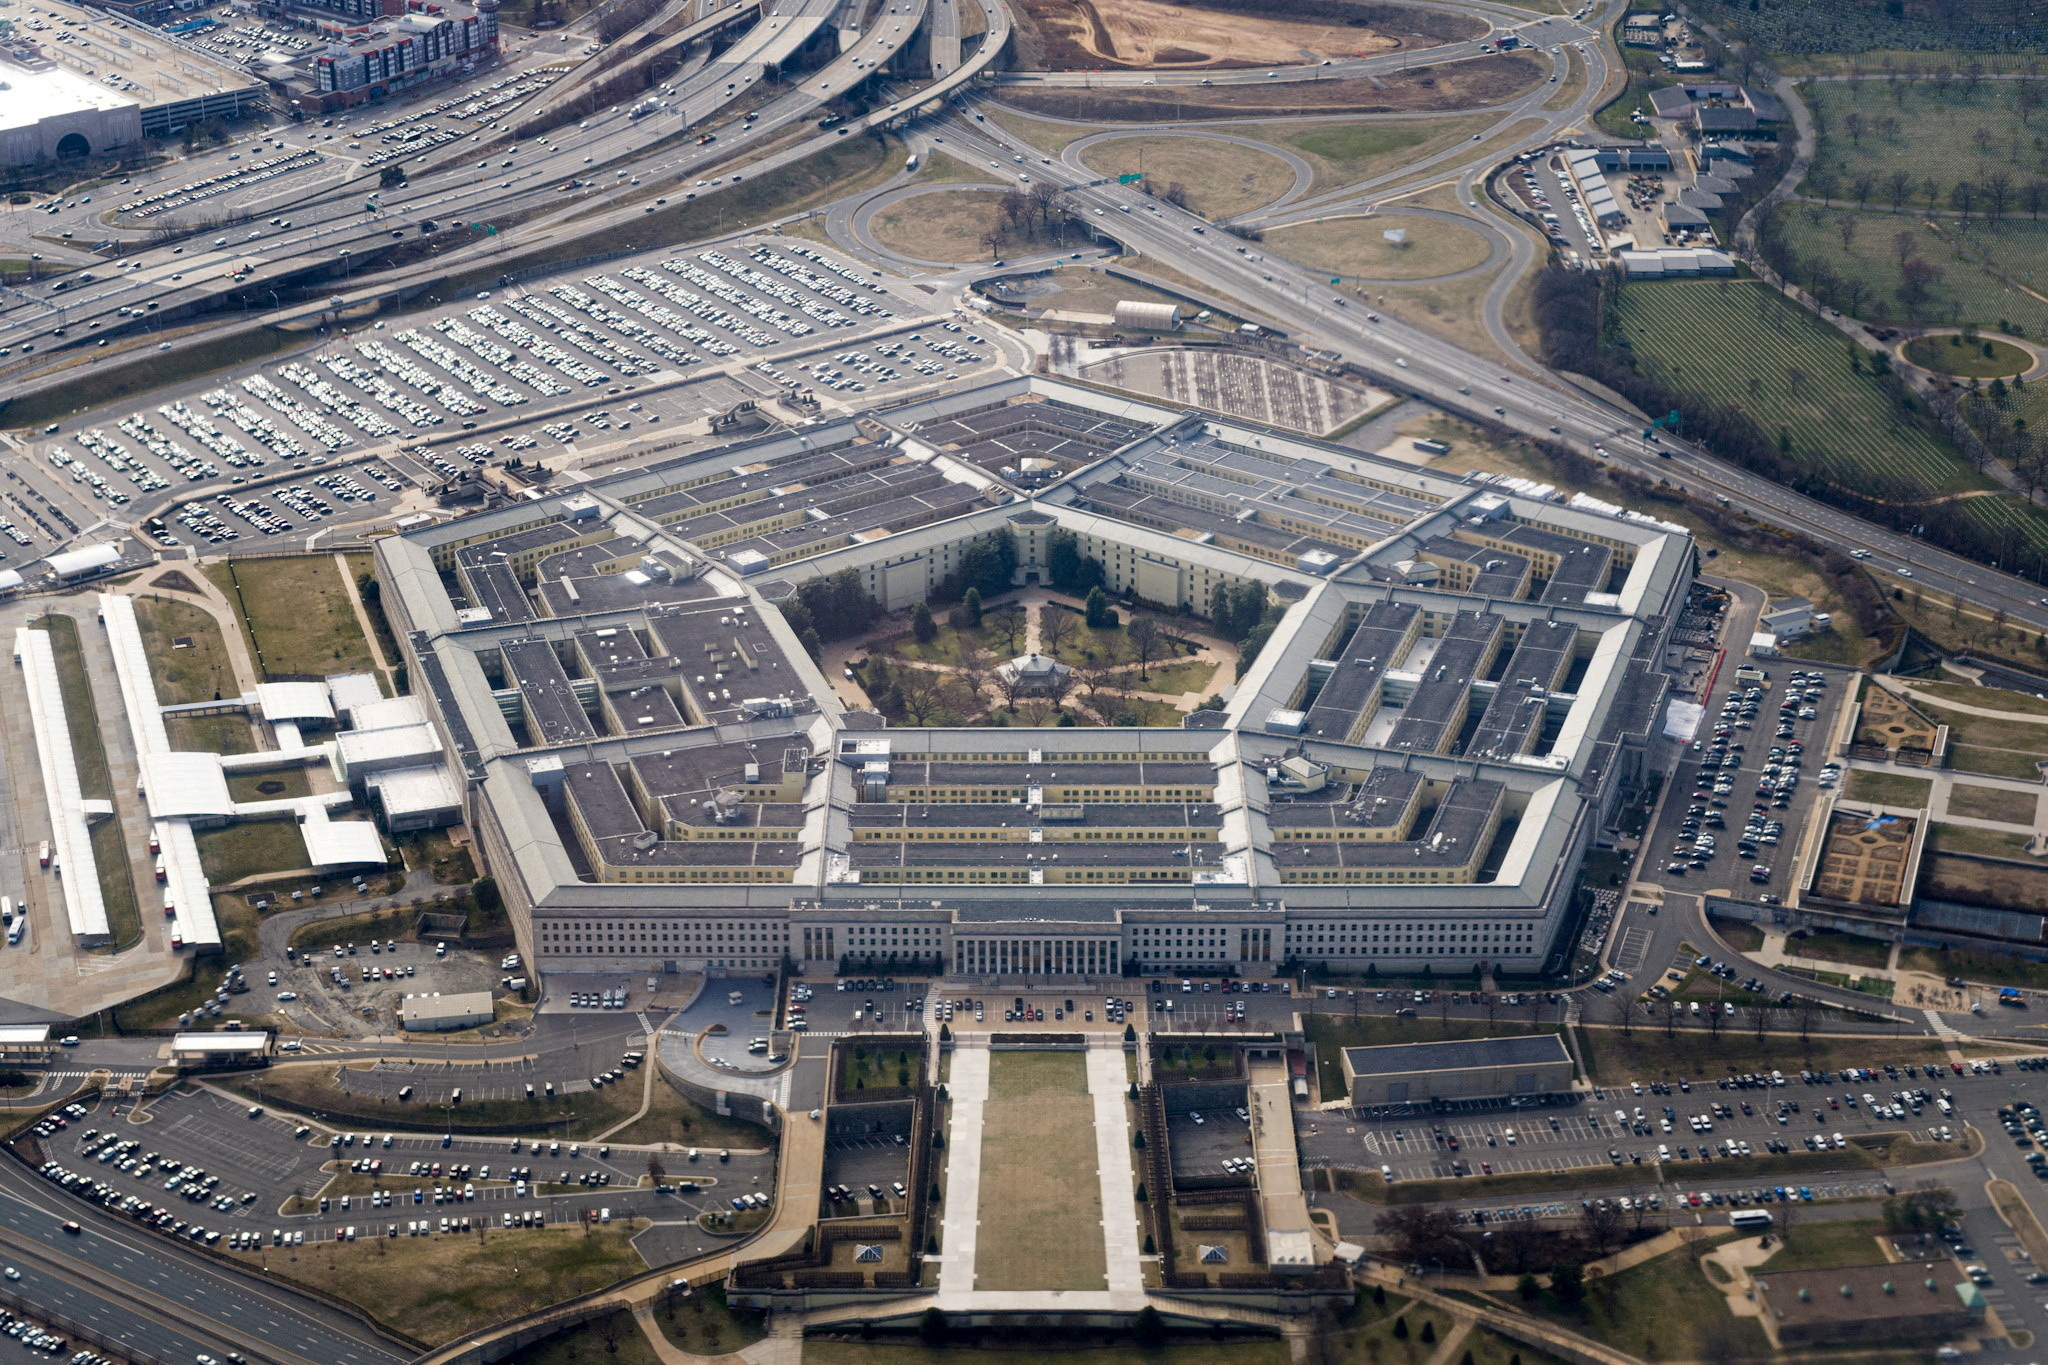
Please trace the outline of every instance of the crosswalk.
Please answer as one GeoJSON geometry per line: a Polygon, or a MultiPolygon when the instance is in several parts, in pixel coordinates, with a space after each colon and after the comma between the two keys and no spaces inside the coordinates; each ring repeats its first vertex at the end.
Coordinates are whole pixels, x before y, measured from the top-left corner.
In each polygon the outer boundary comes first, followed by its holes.
{"type": "Polygon", "coordinates": [[[1963,1036],[1961,1032],[1948,1024],[1937,1010],[1926,1009],[1922,1011],[1933,1033],[1939,1038],[1952,1039],[1963,1036]]]}

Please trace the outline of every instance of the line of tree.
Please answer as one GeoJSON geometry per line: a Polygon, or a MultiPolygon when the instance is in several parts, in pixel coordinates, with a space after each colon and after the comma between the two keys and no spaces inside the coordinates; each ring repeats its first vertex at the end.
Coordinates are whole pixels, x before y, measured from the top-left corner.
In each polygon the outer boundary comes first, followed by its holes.
{"type": "Polygon", "coordinates": [[[969,588],[977,589],[981,596],[990,596],[1009,591],[1019,562],[1019,554],[1013,534],[1006,527],[971,540],[961,553],[959,563],[940,580],[930,597],[932,603],[943,604],[961,601],[969,588]]]}
{"type": "Polygon", "coordinates": [[[850,638],[864,633],[884,613],[882,605],[867,591],[859,570],[847,569],[830,576],[810,579],[799,585],[796,597],[780,604],[782,612],[812,658],[820,658],[823,641],[850,638]]]}
{"type": "MultiPolygon", "coordinates": [[[[1596,379],[1648,412],[1685,411],[1685,435],[1734,465],[1891,530],[1917,536],[1942,549],[2048,583],[2048,555],[2031,542],[2017,542],[2003,530],[1971,516],[1962,500],[1941,501],[1941,491],[1912,476],[1876,469],[1859,469],[1854,489],[1830,478],[1809,453],[1803,460],[1787,427],[1770,433],[1758,416],[1734,400],[1677,388],[1663,381],[1659,358],[1636,353],[1617,314],[1621,281],[1613,272],[1579,272],[1551,266],[1536,277],[1533,298],[1546,364],[1596,379]]],[[[1889,399],[1900,424],[1920,422],[1952,441],[1954,435],[1888,367],[1870,375],[1889,399]]]]}
{"type": "Polygon", "coordinates": [[[1091,589],[1105,587],[1107,580],[1105,568],[1101,561],[1084,553],[1077,533],[1062,528],[1053,530],[1048,537],[1046,560],[1048,582],[1055,590],[1085,598],[1091,589]]]}

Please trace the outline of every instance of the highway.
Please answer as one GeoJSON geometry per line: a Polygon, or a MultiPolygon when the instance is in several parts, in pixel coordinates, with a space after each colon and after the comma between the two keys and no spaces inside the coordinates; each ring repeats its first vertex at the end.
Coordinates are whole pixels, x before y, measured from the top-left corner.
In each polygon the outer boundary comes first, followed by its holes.
{"type": "Polygon", "coordinates": [[[0,1157],[0,1228],[6,1229],[6,1258],[24,1272],[22,1281],[12,1287],[117,1340],[132,1341],[152,1355],[187,1360],[204,1351],[218,1357],[231,1350],[284,1365],[382,1365],[408,1358],[408,1352],[374,1335],[356,1319],[284,1289],[241,1275],[48,1186],[16,1161],[0,1157]],[[67,1220],[83,1226],[77,1235],[61,1230],[67,1220]]]}

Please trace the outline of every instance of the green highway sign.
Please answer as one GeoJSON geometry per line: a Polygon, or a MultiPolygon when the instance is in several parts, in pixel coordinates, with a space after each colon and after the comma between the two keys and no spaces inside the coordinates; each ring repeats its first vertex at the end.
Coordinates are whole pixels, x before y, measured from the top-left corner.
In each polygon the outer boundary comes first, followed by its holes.
{"type": "Polygon", "coordinates": [[[1118,182],[1121,186],[1139,182],[1143,179],[1142,173],[1125,173],[1118,176],[1118,182]]]}

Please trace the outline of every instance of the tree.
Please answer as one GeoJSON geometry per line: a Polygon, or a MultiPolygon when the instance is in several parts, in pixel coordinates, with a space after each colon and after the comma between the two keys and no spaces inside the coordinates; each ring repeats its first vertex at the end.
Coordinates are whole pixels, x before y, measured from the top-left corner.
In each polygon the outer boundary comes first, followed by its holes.
{"type": "MultiPolygon", "coordinates": [[[[1909,173],[1903,170],[1895,170],[1886,177],[1885,186],[1892,209],[1897,212],[1911,188],[1911,178],[1909,173]]],[[[1910,234],[1901,234],[1910,238],[1910,234]]]]}
{"type": "Polygon", "coordinates": [[[479,914],[488,919],[496,914],[502,906],[502,897],[494,877],[486,876],[478,878],[472,885],[471,892],[479,914]]]}
{"type": "Polygon", "coordinates": [[[1135,617],[1126,630],[1126,638],[1134,649],[1139,663],[1139,675],[1142,679],[1148,675],[1149,665],[1157,656],[1162,643],[1157,623],[1151,617],[1135,617]]]}
{"type": "Polygon", "coordinates": [[[1117,624],[1116,616],[1109,606],[1107,596],[1099,586],[1090,589],[1085,600],[1085,618],[1087,626],[1092,629],[1111,627],[1117,624]]]}
{"type": "Polygon", "coordinates": [[[985,614],[982,619],[985,628],[1000,644],[1004,655],[1014,655],[1018,652],[1020,637],[1025,634],[1025,613],[1021,605],[1009,604],[997,610],[985,614]]]}
{"type": "Polygon", "coordinates": [[[1040,610],[1040,640],[1047,655],[1057,657],[1059,646],[1072,635],[1077,620],[1072,613],[1055,603],[1046,603],[1040,610]]]}
{"type": "Polygon", "coordinates": [[[1982,184],[1984,195],[1989,201],[1989,213],[1995,218],[2003,218],[2014,194],[2014,183],[2012,175],[2004,169],[1998,169],[1986,176],[1982,184]]]}
{"type": "Polygon", "coordinates": [[[1443,1264],[1461,1263],[1470,1260],[1468,1251],[1458,1238],[1456,1216],[1449,1210],[1440,1206],[1422,1205],[1405,1205],[1380,1214],[1375,1223],[1376,1231],[1391,1240],[1400,1256],[1407,1261],[1443,1264]]]}
{"type": "Polygon", "coordinates": [[[983,620],[982,597],[978,588],[969,586],[962,599],[962,611],[967,624],[972,627],[979,627],[983,620]]]}
{"type": "Polygon", "coordinates": [[[1965,178],[1957,182],[1950,192],[1950,204],[1957,210],[1963,223],[1968,221],[1978,193],[1978,186],[1965,178]]]}
{"type": "Polygon", "coordinates": [[[658,1183],[665,1174],[665,1167],[657,1153],[650,1153],[647,1160],[647,1172],[651,1180],[658,1183]]]}
{"type": "Polygon", "coordinates": [[[910,615],[913,636],[920,644],[930,644],[938,635],[938,626],[927,603],[920,601],[913,605],[910,615]]]}
{"type": "Polygon", "coordinates": [[[1132,1320],[1131,1331],[1134,1340],[1142,1345],[1155,1346],[1165,1339],[1165,1326],[1158,1311],[1148,1304],[1138,1312],[1132,1320]]]}
{"type": "Polygon", "coordinates": [[[1407,1340],[1410,1334],[1404,1315],[1397,1317],[1392,1333],[1393,1337],[1397,1340],[1407,1340]]]}
{"type": "Polygon", "coordinates": [[[595,1322],[596,1333],[604,1344],[608,1354],[617,1354],[619,1343],[624,1337],[624,1328],[620,1320],[629,1316],[623,1312],[614,1312],[603,1315],[595,1322]]]}
{"type": "Polygon", "coordinates": [[[1579,1222],[1579,1236],[1595,1258],[1605,1256],[1621,1239],[1624,1229],[1624,1216],[1618,1204],[1606,1199],[1595,1199],[1584,1205],[1579,1222]]]}
{"type": "Polygon", "coordinates": [[[1576,1306],[1584,1298],[1585,1284],[1583,1268],[1576,1263],[1562,1262],[1552,1267],[1551,1275],[1551,1291],[1559,1302],[1567,1306],[1576,1306]]]}
{"type": "Polygon", "coordinates": [[[798,635],[800,644],[808,656],[815,662],[822,658],[822,640],[816,628],[807,628],[798,635]]]}
{"type": "Polygon", "coordinates": [[[1526,1302],[1533,1302],[1539,1295],[1541,1291],[1540,1285],[1535,1275],[1530,1273],[1523,1273],[1518,1280],[1516,1287],[1518,1296],[1526,1302]]]}
{"type": "Polygon", "coordinates": [[[1891,241],[1897,263],[1902,271],[1907,261],[1915,254],[1918,243],[1913,233],[1903,230],[1894,234],[1891,241]]]}
{"type": "Polygon", "coordinates": [[[1437,1336],[1433,1320],[1425,1319],[1420,1335],[1420,1340],[1425,1343],[1434,1343],[1437,1336]]]}
{"type": "Polygon", "coordinates": [[[925,1311],[919,1322],[919,1334],[921,1342],[928,1347],[940,1347],[947,1341],[950,1331],[950,1324],[947,1314],[941,1309],[934,1307],[925,1311]]]}
{"type": "Polygon", "coordinates": [[[2038,220],[2044,203],[2048,201],[2048,182],[2032,179],[2020,191],[2021,202],[2034,220],[2038,220]]]}

